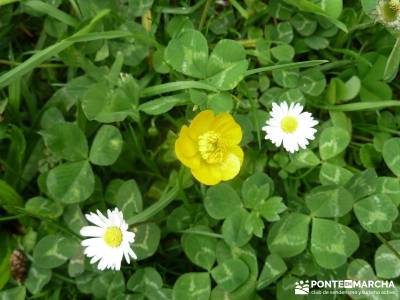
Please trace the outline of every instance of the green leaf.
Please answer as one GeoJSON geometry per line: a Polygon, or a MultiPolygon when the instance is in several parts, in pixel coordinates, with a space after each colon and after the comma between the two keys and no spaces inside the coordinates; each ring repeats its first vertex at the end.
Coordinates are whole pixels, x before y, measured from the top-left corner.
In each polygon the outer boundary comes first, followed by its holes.
{"type": "Polygon", "coordinates": [[[230,94],[225,92],[221,92],[223,93],[212,94],[207,97],[207,107],[214,111],[217,114],[224,112],[229,112],[233,109],[234,105],[234,100],[230,94]]]}
{"type": "Polygon", "coordinates": [[[25,300],[26,294],[26,289],[24,286],[20,286],[18,287],[17,287],[1,291],[0,294],[0,300],[25,300]]]}
{"type": "Polygon", "coordinates": [[[350,171],[344,168],[337,165],[326,162],[322,164],[319,175],[319,179],[322,185],[331,185],[333,184],[342,185],[348,182],[353,175],[350,171]]]}
{"type": "Polygon", "coordinates": [[[375,185],[378,178],[376,173],[374,169],[368,169],[364,171],[354,174],[350,180],[346,183],[345,187],[352,193],[355,200],[363,198],[374,193],[376,189],[375,185]]]}
{"type": "Polygon", "coordinates": [[[117,200],[117,207],[122,211],[125,218],[128,218],[135,215],[143,210],[143,202],[141,193],[137,184],[135,180],[128,180],[121,185],[118,189],[115,196],[117,200]]]}
{"type": "MultiPolygon", "coordinates": [[[[387,83],[379,81],[367,80],[363,80],[362,83],[361,87],[360,94],[361,101],[366,102],[382,102],[379,104],[384,105],[383,101],[381,100],[386,99],[392,99],[392,91],[390,87],[387,83]]],[[[356,104],[360,104],[362,103],[358,103],[356,104]]]]}
{"type": "Polygon", "coordinates": [[[360,151],[360,159],[362,163],[365,168],[376,168],[380,163],[382,159],[382,158],[381,154],[377,151],[373,145],[374,144],[365,144],[361,146],[360,151]]]}
{"type": "Polygon", "coordinates": [[[348,265],[347,272],[347,276],[349,279],[356,280],[376,280],[376,277],[372,268],[365,260],[359,259],[355,259],[348,265]]]}
{"type": "Polygon", "coordinates": [[[322,0],[321,3],[321,7],[324,12],[331,17],[335,19],[339,18],[340,14],[341,15],[343,8],[343,0],[322,0]]]}
{"type": "Polygon", "coordinates": [[[210,296],[211,290],[211,282],[208,273],[185,273],[178,278],[175,283],[173,289],[173,295],[172,300],[208,300],[210,296]]]}
{"type": "Polygon", "coordinates": [[[338,99],[341,100],[346,101],[350,100],[354,98],[359,94],[361,87],[361,83],[360,79],[356,76],[354,74],[349,80],[345,82],[345,89],[342,93],[338,94],[338,99]]]}
{"type": "Polygon", "coordinates": [[[231,90],[243,79],[247,70],[248,64],[245,51],[242,45],[232,40],[220,40],[217,44],[210,55],[207,66],[207,78],[206,82],[214,86],[220,90],[231,90]]]}
{"type": "Polygon", "coordinates": [[[248,279],[249,275],[249,269],[245,263],[241,259],[229,259],[224,261],[212,270],[211,274],[213,278],[217,283],[220,287],[229,292],[233,291],[242,285],[248,279]]]}
{"type": "Polygon", "coordinates": [[[286,0],[284,1],[296,7],[301,11],[308,12],[322,16],[326,18],[330,22],[337,27],[343,31],[347,33],[348,32],[347,28],[345,24],[332,17],[328,14],[318,5],[308,0],[286,0]]]}
{"type": "Polygon", "coordinates": [[[271,226],[267,239],[268,247],[271,252],[281,256],[282,257],[290,257],[295,256],[299,254],[305,250],[307,244],[308,238],[309,227],[310,217],[303,214],[297,213],[290,213],[285,216],[271,226]]]}
{"type": "Polygon", "coordinates": [[[285,20],[290,19],[291,15],[293,11],[293,8],[287,5],[283,2],[279,0],[271,0],[268,6],[268,13],[273,17],[278,19],[285,20]]]}
{"type": "Polygon", "coordinates": [[[176,208],[169,214],[169,215],[167,219],[167,227],[168,231],[175,232],[184,230],[188,228],[192,223],[192,218],[190,213],[188,209],[187,210],[184,206],[180,206],[176,208]]]}
{"type": "Polygon", "coordinates": [[[16,212],[16,211],[15,207],[22,206],[23,202],[21,196],[6,182],[0,179],[0,206],[4,208],[7,211],[11,213],[16,212]]]}
{"type": "Polygon", "coordinates": [[[278,36],[279,37],[277,37],[279,41],[286,43],[291,43],[293,39],[293,29],[290,23],[288,22],[280,22],[280,24],[279,22],[275,28],[278,36]]]}
{"type": "Polygon", "coordinates": [[[176,37],[169,42],[165,50],[165,60],[177,71],[189,76],[197,78],[205,78],[207,74],[208,52],[208,46],[207,41],[199,31],[193,30],[187,30],[182,32],[176,37]]]}
{"type": "Polygon", "coordinates": [[[321,159],[326,160],[332,158],[336,156],[345,150],[349,144],[351,138],[348,132],[340,128],[334,127],[328,127],[323,130],[320,137],[319,142],[319,148],[321,159]]]}
{"type": "Polygon", "coordinates": [[[315,31],[317,27],[317,22],[312,19],[307,17],[304,14],[298,13],[293,17],[292,17],[290,21],[297,32],[303,36],[308,36],[312,35],[315,31]]]}
{"type": "Polygon", "coordinates": [[[383,146],[383,150],[382,152],[385,163],[394,174],[399,177],[400,175],[400,138],[393,138],[386,140],[386,141],[383,146]]]}
{"type": "Polygon", "coordinates": [[[311,150],[309,149],[305,149],[307,150],[301,150],[295,153],[290,164],[288,165],[296,169],[311,167],[314,167],[320,164],[321,162],[317,155],[311,150]]]}
{"type": "Polygon", "coordinates": [[[364,229],[370,232],[376,233],[383,232],[389,232],[392,227],[392,222],[397,218],[398,214],[398,210],[396,206],[393,202],[390,197],[384,194],[376,194],[363,199],[359,201],[354,204],[354,211],[357,218],[364,229]]]}
{"type": "Polygon", "coordinates": [[[361,0],[362,7],[365,13],[369,15],[373,14],[377,6],[379,0],[361,0]]]}
{"type": "Polygon", "coordinates": [[[231,188],[229,184],[225,183],[221,183],[208,189],[206,196],[204,200],[204,205],[207,212],[211,217],[218,220],[223,219],[227,217],[240,209],[241,205],[241,201],[239,197],[233,188],[231,188]]]}
{"type": "Polygon", "coordinates": [[[329,45],[329,40],[323,37],[315,35],[315,36],[306,37],[304,40],[305,44],[312,49],[317,50],[319,50],[327,48],[329,45]]]}
{"type": "Polygon", "coordinates": [[[245,224],[249,217],[249,213],[244,209],[239,209],[234,212],[227,217],[223,223],[222,228],[222,234],[224,239],[229,245],[234,246],[240,247],[246,244],[250,240],[252,236],[251,232],[246,228],[245,224]]]}
{"type": "Polygon", "coordinates": [[[388,242],[388,245],[382,244],[377,250],[375,254],[375,266],[376,272],[378,277],[388,279],[395,278],[400,276],[400,260],[399,256],[394,253],[395,250],[399,255],[400,251],[400,240],[393,240],[388,242]]]}
{"type": "Polygon", "coordinates": [[[397,38],[392,50],[387,60],[385,67],[383,78],[386,81],[392,81],[396,76],[397,75],[400,62],[400,38],[397,38]]]}
{"type": "Polygon", "coordinates": [[[146,267],[141,269],[136,270],[134,274],[130,277],[127,283],[127,289],[134,292],[139,292],[145,295],[149,294],[153,289],[161,289],[163,284],[162,278],[155,268],[150,267],[146,267]]]}
{"type": "Polygon", "coordinates": [[[279,61],[283,61],[287,62],[292,61],[293,58],[295,54],[295,51],[293,47],[287,44],[283,44],[272,48],[270,50],[272,55],[279,61]]]}
{"type": "Polygon", "coordinates": [[[254,208],[258,204],[266,199],[273,193],[274,185],[272,180],[269,176],[264,173],[259,172],[255,172],[252,176],[248,177],[243,183],[241,190],[242,197],[244,201],[246,207],[250,208],[254,208]]]}
{"type": "Polygon", "coordinates": [[[121,88],[114,89],[104,83],[97,83],[91,85],[86,91],[82,97],[81,103],[83,111],[85,114],[88,120],[95,120],[102,123],[109,123],[122,121],[129,116],[135,118],[137,113],[137,95],[133,94],[128,94],[121,88]]]}
{"type": "Polygon", "coordinates": [[[63,218],[64,221],[68,227],[70,229],[77,234],[79,234],[81,227],[87,225],[87,222],[83,215],[79,205],[77,204],[72,204],[70,205],[66,205],[64,209],[63,218]]]}
{"type": "Polygon", "coordinates": [[[104,166],[112,165],[118,158],[121,152],[123,143],[122,136],[118,128],[111,125],[103,125],[97,133],[91,146],[89,158],[92,163],[97,165],[104,166]]]}
{"type": "Polygon", "coordinates": [[[27,277],[24,283],[25,287],[27,288],[30,293],[35,294],[39,293],[43,288],[50,280],[51,279],[52,271],[48,269],[40,268],[34,265],[32,265],[29,270],[27,277]]]}
{"type": "Polygon", "coordinates": [[[46,218],[56,219],[57,218],[62,214],[63,210],[63,208],[60,203],[52,201],[43,197],[38,196],[30,199],[26,202],[25,207],[26,211],[31,214],[34,215],[46,218]]]}
{"type": "Polygon", "coordinates": [[[269,285],[274,282],[287,271],[287,267],[284,260],[278,255],[274,254],[269,254],[266,259],[264,266],[258,279],[257,287],[257,291],[265,288],[269,285]]]}
{"type": "Polygon", "coordinates": [[[350,211],[351,211],[354,199],[351,193],[343,187],[339,186],[324,185],[326,186],[320,186],[313,189],[311,191],[306,197],[305,201],[307,206],[310,210],[313,216],[322,217],[341,217],[350,211]]]}
{"type": "Polygon", "coordinates": [[[330,220],[314,218],[311,236],[311,251],[318,264],[322,267],[328,269],[334,269],[344,264],[349,256],[353,254],[359,247],[359,239],[356,233],[348,227],[330,220]]]}
{"type": "Polygon", "coordinates": [[[55,268],[63,264],[70,258],[75,255],[80,246],[77,242],[66,238],[60,235],[47,235],[38,242],[33,251],[33,260],[36,266],[41,268],[50,269],[55,268]]]}
{"type": "Polygon", "coordinates": [[[173,107],[183,105],[188,103],[189,101],[189,95],[186,93],[181,93],[170,96],[161,97],[157,99],[148,101],[144,103],[139,106],[139,110],[140,110],[149,115],[160,115],[167,112],[173,108],[173,107]]]}
{"type": "Polygon", "coordinates": [[[80,162],[68,163],[60,165],[50,171],[47,177],[47,186],[50,196],[57,201],[67,204],[75,203],[83,201],[90,197],[94,190],[95,181],[92,169],[87,161],[82,161],[80,162]]]}
{"type": "Polygon", "coordinates": [[[263,218],[270,222],[274,222],[279,220],[280,218],[279,214],[283,212],[287,209],[286,205],[282,202],[282,198],[280,197],[271,197],[266,201],[259,204],[254,210],[258,211],[263,218]]]}
{"type": "Polygon", "coordinates": [[[61,122],[63,123],[55,123],[49,128],[41,132],[46,146],[50,149],[50,151],[60,158],[63,158],[70,161],[75,161],[79,160],[86,159],[88,155],[88,146],[86,138],[83,132],[77,124],[71,123],[61,122]]]}
{"type": "MultiPolygon", "coordinates": [[[[182,246],[185,253],[192,263],[206,270],[210,271],[214,263],[216,258],[215,253],[216,249],[217,241],[216,239],[208,236],[199,235],[190,233],[184,233],[182,236],[182,246]]],[[[197,226],[190,229],[195,231],[197,230],[212,233],[212,230],[205,226],[197,226]]]]}
{"type": "Polygon", "coordinates": [[[160,240],[161,235],[160,228],[154,223],[144,223],[146,224],[141,224],[135,227],[134,231],[136,235],[135,237],[135,241],[132,247],[133,251],[138,256],[138,260],[142,260],[151,256],[157,251],[160,240]]]}
{"type": "Polygon", "coordinates": [[[296,88],[298,85],[298,81],[300,76],[298,70],[273,70],[272,73],[274,81],[279,85],[286,88],[296,88]]]}
{"type": "MultiPolygon", "coordinates": [[[[0,231],[0,238],[2,241],[3,245],[4,246],[0,248],[0,290],[3,289],[9,280],[11,276],[10,259],[13,250],[12,247],[11,238],[10,240],[11,235],[3,231],[0,231]]],[[[28,246],[27,248],[25,243],[24,242],[24,247],[29,249],[30,250],[28,246]]],[[[25,235],[28,236],[28,233],[25,235]]],[[[35,240],[34,243],[36,242],[35,240]]]]}
{"type": "Polygon", "coordinates": [[[71,258],[68,264],[68,275],[71,277],[76,277],[81,274],[84,273],[85,269],[85,257],[83,251],[83,249],[82,249],[79,251],[72,257],[71,258]]]}
{"type": "Polygon", "coordinates": [[[125,290],[125,280],[124,276],[122,272],[116,272],[114,275],[114,276],[109,284],[108,283],[107,295],[106,299],[109,300],[111,300],[116,299],[114,298],[120,294],[121,296],[125,290]]]}
{"type": "Polygon", "coordinates": [[[302,92],[309,95],[313,96],[317,96],[321,95],[324,90],[326,86],[326,81],[325,77],[323,73],[317,69],[311,69],[306,71],[305,71],[300,74],[299,86],[302,92]]]}
{"type": "Polygon", "coordinates": [[[397,178],[389,177],[379,177],[376,181],[376,190],[375,188],[376,193],[380,194],[384,194],[390,197],[391,199],[395,204],[397,207],[400,203],[400,182],[397,178]]]}

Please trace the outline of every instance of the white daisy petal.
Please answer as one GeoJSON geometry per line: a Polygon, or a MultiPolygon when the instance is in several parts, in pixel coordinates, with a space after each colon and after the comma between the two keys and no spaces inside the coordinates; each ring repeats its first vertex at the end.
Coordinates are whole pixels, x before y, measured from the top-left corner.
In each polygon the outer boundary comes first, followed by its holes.
{"type": "Polygon", "coordinates": [[[282,145],[285,150],[291,153],[293,153],[301,149],[305,149],[309,143],[309,140],[313,140],[315,138],[315,134],[317,130],[313,127],[317,125],[318,121],[314,119],[311,113],[304,111],[304,107],[298,103],[292,103],[289,105],[284,101],[279,104],[275,103],[272,103],[272,110],[270,113],[270,119],[266,121],[266,125],[261,128],[266,134],[265,139],[269,140],[278,147],[282,145]]]}
{"type": "Polygon", "coordinates": [[[104,229],[102,227],[94,226],[85,226],[81,228],[80,233],[82,236],[93,237],[102,237],[104,233],[104,229]]]}
{"type": "Polygon", "coordinates": [[[128,231],[128,225],[124,220],[122,212],[116,208],[113,210],[107,210],[106,216],[97,210],[96,214],[92,213],[86,215],[86,219],[97,226],[85,226],[81,228],[80,233],[81,235],[89,238],[83,240],[81,244],[84,248],[84,253],[87,257],[91,258],[89,263],[94,264],[98,263],[97,268],[100,270],[110,269],[115,270],[120,270],[122,261],[125,255],[125,260],[130,263],[130,257],[137,259],[136,255],[132,250],[131,245],[135,239],[135,233],[128,231]]]}

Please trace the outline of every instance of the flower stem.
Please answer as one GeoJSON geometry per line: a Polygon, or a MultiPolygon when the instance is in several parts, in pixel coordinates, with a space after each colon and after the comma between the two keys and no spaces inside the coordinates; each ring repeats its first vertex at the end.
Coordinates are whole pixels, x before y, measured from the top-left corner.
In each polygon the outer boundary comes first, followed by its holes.
{"type": "Polygon", "coordinates": [[[127,223],[130,225],[144,222],[154,216],[163,209],[171,203],[175,198],[179,190],[179,186],[175,184],[172,188],[169,183],[164,190],[159,201],[148,207],[144,210],[143,211],[127,220],[127,223]]]}

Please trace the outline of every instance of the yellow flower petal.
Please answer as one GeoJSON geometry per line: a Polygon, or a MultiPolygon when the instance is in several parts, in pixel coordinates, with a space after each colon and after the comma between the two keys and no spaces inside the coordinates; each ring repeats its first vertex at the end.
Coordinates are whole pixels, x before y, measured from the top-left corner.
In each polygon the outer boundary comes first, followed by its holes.
{"type": "Polygon", "coordinates": [[[189,128],[190,135],[192,139],[197,140],[198,136],[207,131],[208,131],[215,118],[214,113],[210,110],[206,110],[201,112],[192,120],[192,121],[189,128]]]}
{"type": "Polygon", "coordinates": [[[235,155],[239,158],[240,162],[241,165],[243,163],[244,153],[240,146],[236,146],[238,145],[230,147],[229,152],[235,155]]]}
{"type": "Polygon", "coordinates": [[[201,159],[200,155],[197,155],[197,154],[191,157],[187,157],[180,149],[182,148],[176,146],[178,141],[178,139],[175,144],[175,153],[180,162],[184,165],[192,169],[193,168],[199,168],[199,167],[201,163],[201,159]]]}
{"type": "Polygon", "coordinates": [[[198,152],[197,145],[189,136],[189,129],[187,126],[183,126],[181,130],[178,138],[175,143],[175,153],[178,159],[186,166],[190,168],[198,168],[200,165],[200,156],[198,152]]]}
{"type": "Polygon", "coordinates": [[[238,174],[240,170],[241,164],[240,158],[236,155],[231,153],[227,155],[226,160],[222,163],[220,164],[219,168],[221,172],[221,176],[223,181],[229,180],[233,178],[238,174]]]}
{"type": "Polygon", "coordinates": [[[179,136],[177,140],[176,147],[179,147],[181,151],[185,156],[189,157],[193,156],[197,153],[198,149],[197,141],[196,143],[192,138],[191,140],[189,128],[185,125],[186,126],[183,126],[179,134],[179,136]]]}
{"type": "Polygon", "coordinates": [[[202,163],[200,167],[196,169],[191,169],[192,175],[200,182],[206,185],[214,185],[218,184],[221,180],[221,173],[217,166],[206,164],[207,163],[202,163]]]}
{"type": "Polygon", "coordinates": [[[230,146],[236,145],[240,143],[242,139],[242,132],[241,128],[236,122],[232,116],[228,113],[222,113],[216,117],[214,122],[212,126],[216,132],[220,133],[227,145],[230,146]]]}

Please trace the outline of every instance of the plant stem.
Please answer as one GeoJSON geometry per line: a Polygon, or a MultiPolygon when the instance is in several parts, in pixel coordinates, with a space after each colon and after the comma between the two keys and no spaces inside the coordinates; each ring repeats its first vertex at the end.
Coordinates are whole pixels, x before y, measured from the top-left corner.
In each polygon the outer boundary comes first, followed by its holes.
{"type": "Polygon", "coordinates": [[[17,214],[17,215],[2,217],[0,218],[0,222],[11,220],[17,219],[21,217],[25,216],[25,214],[17,214]]]}
{"type": "Polygon", "coordinates": [[[212,0],[207,0],[207,1],[204,7],[200,22],[198,30],[201,31],[203,27],[206,20],[209,8],[211,1],[212,0]]]}
{"type": "Polygon", "coordinates": [[[171,188],[169,184],[168,184],[163,193],[159,201],[148,207],[144,210],[143,211],[127,220],[127,223],[130,225],[141,223],[146,221],[155,215],[171,203],[175,198],[179,190],[179,186],[175,185],[171,188]]]}

